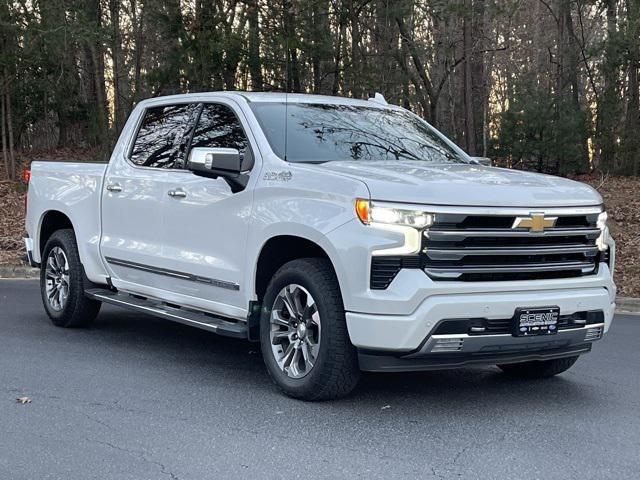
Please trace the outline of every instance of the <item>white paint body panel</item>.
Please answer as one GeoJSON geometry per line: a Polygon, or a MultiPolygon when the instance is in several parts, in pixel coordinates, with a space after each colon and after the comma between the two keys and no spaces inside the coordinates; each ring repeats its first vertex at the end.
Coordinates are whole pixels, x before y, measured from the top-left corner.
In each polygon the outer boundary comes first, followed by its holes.
{"type": "MultiPolygon", "coordinates": [[[[123,161],[117,161],[110,164],[106,174],[102,197],[102,223],[103,231],[100,244],[103,257],[115,258],[147,265],[154,265],[157,258],[161,256],[164,245],[164,211],[162,207],[164,182],[168,173],[159,169],[138,169],[123,161]],[[106,187],[117,184],[123,189],[119,192],[109,192],[106,187]]],[[[120,280],[163,288],[166,278],[146,272],[113,265],[107,263],[111,276],[116,282],[120,280]]]]}
{"type": "MultiPolygon", "coordinates": [[[[104,284],[108,276],[118,289],[243,320],[247,317],[250,302],[256,300],[255,283],[257,261],[263,246],[271,238],[282,235],[298,236],[318,244],[329,256],[340,283],[352,342],[359,347],[402,351],[417,347],[440,318],[511,315],[517,306],[560,304],[563,314],[585,309],[602,309],[610,326],[616,290],[609,269],[602,263],[597,275],[568,279],[502,282],[433,282],[421,270],[402,270],[386,290],[369,290],[369,263],[374,250],[401,245],[404,237],[399,233],[365,226],[354,217],[354,198],[363,198],[421,205],[480,207],[490,212],[497,208],[520,207],[539,211],[554,207],[575,208],[601,205],[602,199],[592,188],[578,182],[543,175],[472,165],[437,165],[401,162],[334,162],[318,165],[286,163],[273,152],[249,106],[249,102],[285,100],[280,94],[249,94],[228,92],[184,95],[146,100],[137,106],[126,125],[107,165],[101,164],[38,162],[33,163],[26,227],[33,244],[33,259],[40,262],[39,236],[42,219],[52,209],[67,215],[75,228],[81,259],[90,280],[104,284]],[[222,102],[234,109],[248,135],[256,160],[246,190],[233,194],[224,180],[203,178],[183,170],[160,170],[133,166],[127,159],[130,143],[146,107],[187,102],[222,102]],[[237,290],[107,264],[103,257],[111,257],[238,285],[237,290]],[[185,198],[169,198],[167,190],[180,188],[188,194],[185,198]],[[123,192],[109,194],[105,187],[119,182],[123,192]]],[[[289,102],[360,104],[376,108],[398,108],[364,101],[289,94],[289,102]]]]}
{"type": "Polygon", "coordinates": [[[40,241],[40,229],[45,215],[51,211],[61,212],[70,219],[75,228],[78,247],[88,277],[93,281],[104,283],[107,276],[99,250],[101,228],[100,199],[104,175],[108,165],[104,163],[51,162],[36,162],[31,163],[32,176],[29,185],[26,221],[26,229],[33,242],[33,257],[36,262],[41,262],[40,241]]]}

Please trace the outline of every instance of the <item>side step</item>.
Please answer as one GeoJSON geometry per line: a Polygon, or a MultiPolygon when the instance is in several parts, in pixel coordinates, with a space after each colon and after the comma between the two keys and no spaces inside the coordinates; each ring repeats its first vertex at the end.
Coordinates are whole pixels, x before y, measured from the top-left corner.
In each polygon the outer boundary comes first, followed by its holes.
{"type": "Polygon", "coordinates": [[[90,298],[136,311],[153,315],[173,321],[230,337],[247,339],[248,329],[246,323],[227,320],[211,314],[172,306],[162,302],[100,288],[85,289],[85,295],[90,298]]]}

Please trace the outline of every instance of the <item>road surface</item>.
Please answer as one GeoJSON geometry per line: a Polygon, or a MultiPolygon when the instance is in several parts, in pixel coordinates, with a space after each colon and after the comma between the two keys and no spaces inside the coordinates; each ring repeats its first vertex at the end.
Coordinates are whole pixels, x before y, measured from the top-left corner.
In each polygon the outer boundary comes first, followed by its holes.
{"type": "Polygon", "coordinates": [[[93,328],[83,330],[54,328],[42,309],[36,280],[0,280],[0,479],[162,479],[295,478],[616,479],[636,478],[640,469],[640,316],[618,315],[608,336],[564,375],[544,381],[509,379],[493,367],[413,374],[365,375],[357,390],[346,400],[310,404],[283,397],[269,381],[256,346],[143,315],[105,306],[93,328]],[[18,404],[15,398],[28,395],[32,403],[18,404]]]}

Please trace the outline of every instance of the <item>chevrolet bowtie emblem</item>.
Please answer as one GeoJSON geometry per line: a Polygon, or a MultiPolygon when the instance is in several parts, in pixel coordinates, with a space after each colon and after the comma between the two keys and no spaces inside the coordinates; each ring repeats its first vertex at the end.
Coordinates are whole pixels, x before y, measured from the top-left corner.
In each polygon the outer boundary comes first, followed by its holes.
{"type": "Polygon", "coordinates": [[[532,232],[543,232],[546,228],[550,228],[555,226],[558,217],[545,217],[544,213],[531,213],[530,217],[517,217],[514,222],[512,228],[528,228],[532,232]]]}

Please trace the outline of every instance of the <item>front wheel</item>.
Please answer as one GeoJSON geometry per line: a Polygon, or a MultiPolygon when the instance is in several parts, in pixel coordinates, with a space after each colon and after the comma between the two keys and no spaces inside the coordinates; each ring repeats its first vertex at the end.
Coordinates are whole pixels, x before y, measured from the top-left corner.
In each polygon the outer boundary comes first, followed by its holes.
{"type": "Polygon", "coordinates": [[[287,395],[304,400],[322,400],[338,398],[351,392],[356,385],[360,374],[355,347],[351,344],[347,331],[344,308],[337,279],[329,260],[316,258],[293,260],[279,269],[268,285],[263,302],[265,308],[261,317],[260,338],[264,360],[269,374],[279,388],[287,395]]]}
{"type": "Polygon", "coordinates": [[[80,260],[74,233],[72,229],[63,229],[53,233],[47,242],[43,251],[40,278],[41,295],[45,309],[52,322],[57,326],[64,327],[80,327],[88,325],[95,319],[102,303],[88,298],[84,295],[84,272],[80,260]]]}
{"type": "Polygon", "coordinates": [[[547,378],[564,372],[574,365],[579,356],[573,356],[571,357],[541,361],[535,361],[511,364],[501,364],[497,366],[505,373],[511,376],[529,378],[547,378]]]}

